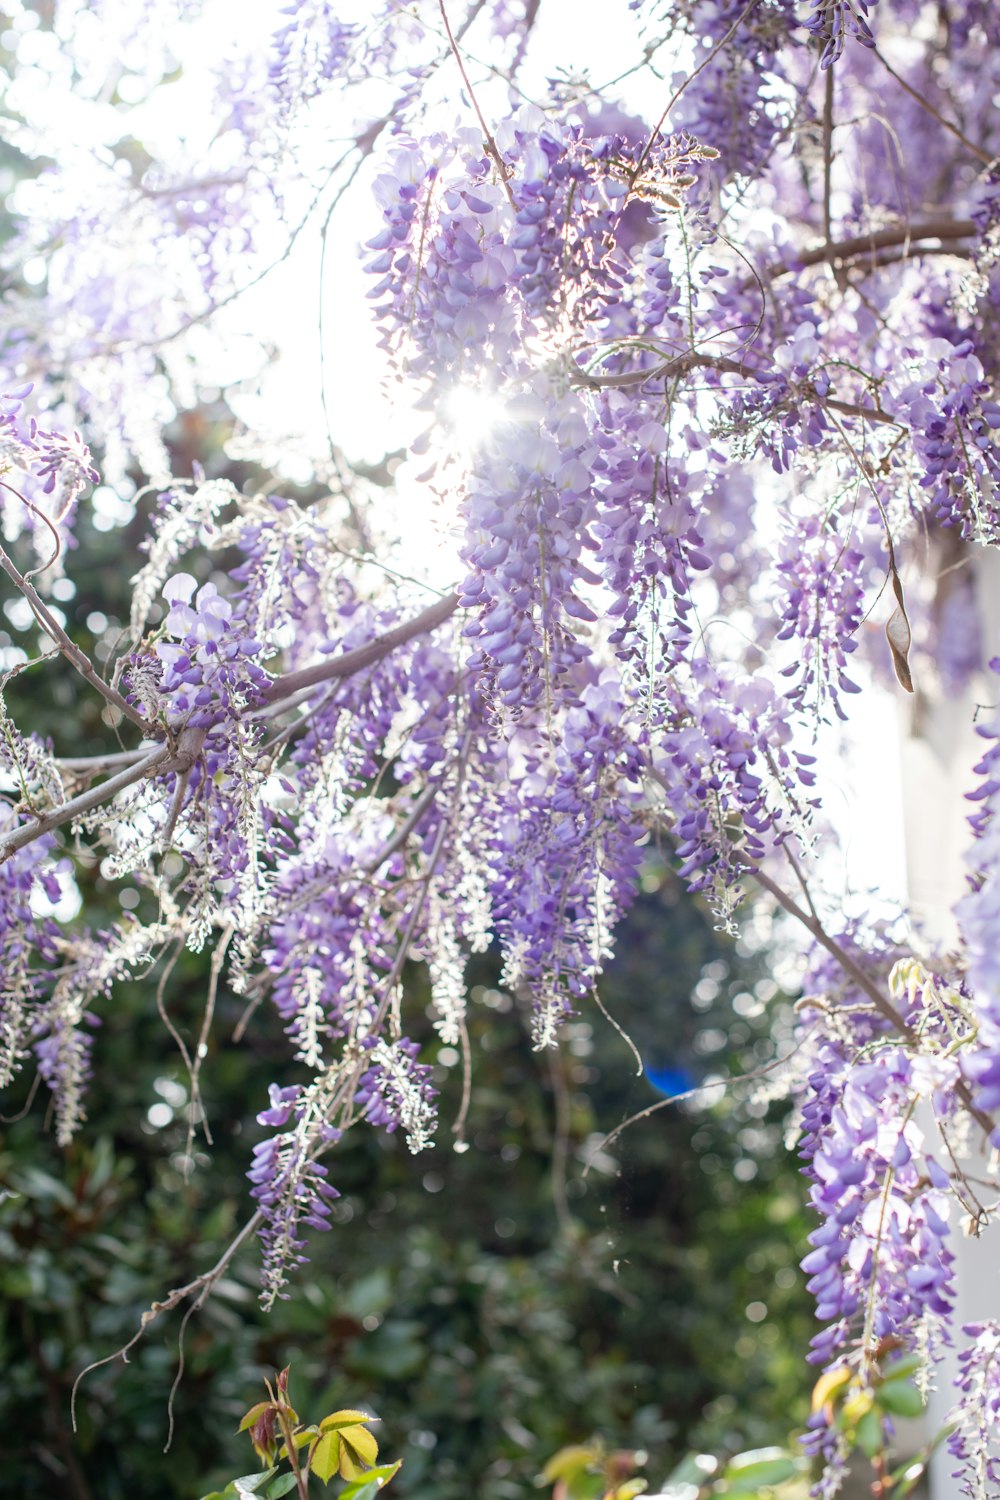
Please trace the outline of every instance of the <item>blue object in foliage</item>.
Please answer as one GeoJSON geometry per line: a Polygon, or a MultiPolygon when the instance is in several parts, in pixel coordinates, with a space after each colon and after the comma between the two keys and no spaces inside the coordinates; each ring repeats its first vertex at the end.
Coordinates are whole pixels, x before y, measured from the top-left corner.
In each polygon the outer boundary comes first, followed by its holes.
{"type": "Polygon", "coordinates": [[[687,1092],[697,1086],[697,1081],[690,1071],[685,1068],[666,1064],[657,1068],[644,1060],[645,1075],[651,1085],[661,1094],[668,1097],[687,1092]]]}

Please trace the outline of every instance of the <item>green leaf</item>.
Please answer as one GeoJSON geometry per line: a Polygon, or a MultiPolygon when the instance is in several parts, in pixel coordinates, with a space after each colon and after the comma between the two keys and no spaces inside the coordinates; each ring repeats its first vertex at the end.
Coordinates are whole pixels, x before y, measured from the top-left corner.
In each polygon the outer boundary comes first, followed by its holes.
{"type": "Polygon", "coordinates": [[[592,1447],[581,1445],[571,1445],[560,1450],[550,1459],[541,1472],[540,1478],[542,1482],[549,1484],[560,1478],[568,1478],[586,1470],[589,1465],[597,1461],[599,1456],[596,1450],[592,1447]]]}
{"type": "Polygon", "coordinates": [[[265,1485],[278,1473],[277,1468],[271,1468],[265,1471],[250,1475],[240,1477],[233,1480],[222,1493],[226,1497],[232,1496],[243,1497],[261,1494],[265,1485]]]}
{"type": "Polygon", "coordinates": [[[346,1480],[358,1477],[377,1464],[378,1448],[375,1438],[363,1427],[355,1426],[342,1430],[339,1435],[341,1444],[340,1473],[346,1480]]]}
{"type": "Polygon", "coordinates": [[[604,1476],[593,1472],[579,1471],[575,1476],[567,1480],[567,1490],[570,1500],[601,1500],[606,1493],[606,1480],[604,1476]]]}
{"type": "Polygon", "coordinates": [[[296,1486],[297,1481],[294,1472],[289,1472],[277,1477],[263,1493],[264,1500],[280,1500],[284,1496],[290,1493],[296,1486]]]}
{"type": "Polygon", "coordinates": [[[721,1476],[727,1483],[731,1493],[745,1493],[754,1491],[763,1485],[777,1485],[796,1476],[800,1468],[799,1464],[779,1448],[764,1448],[737,1455],[728,1463],[721,1476]]]}
{"type": "Polygon", "coordinates": [[[737,1494],[753,1494],[762,1486],[775,1486],[795,1477],[798,1470],[792,1459],[764,1461],[735,1476],[723,1475],[727,1486],[726,1493],[737,1494]]]}
{"type": "Polygon", "coordinates": [[[867,1457],[873,1458],[882,1452],[884,1444],[882,1421],[877,1410],[873,1407],[858,1422],[855,1433],[855,1443],[867,1457]]]}
{"type": "Polygon", "coordinates": [[[340,1467],[340,1436],[335,1432],[328,1432],[317,1438],[309,1454],[309,1463],[310,1471],[327,1484],[340,1467]]]}
{"type": "Polygon", "coordinates": [[[248,1493],[253,1494],[259,1492],[277,1472],[277,1467],[273,1467],[265,1471],[236,1478],[232,1483],[236,1488],[238,1493],[248,1493]]]}
{"type": "Polygon", "coordinates": [[[392,1287],[389,1272],[383,1268],[378,1268],[362,1277],[347,1293],[341,1300],[340,1310],[344,1315],[355,1318],[359,1321],[368,1314],[382,1315],[386,1312],[392,1300],[392,1287]]]}
{"type": "Polygon", "coordinates": [[[326,1432],[338,1430],[349,1427],[375,1422],[381,1419],[362,1411],[349,1409],[343,1409],[335,1412],[322,1419],[319,1425],[319,1431],[326,1432]]]}
{"type": "Polygon", "coordinates": [[[375,1467],[360,1478],[349,1482],[340,1493],[338,1500],[369,1500],[388,1484],[401,1467],[402,1460],[398,1460],[393,1463],[375,1467]]]}
{"type": "Polygon", "coordinates": [[[669,1475],[666,1481],[667,1485],[694,1484],[701,1487],[716,1472],[719,1466],[718,1460],[712,1455],[699,1453],[701,1454],[688,1454],[669,1475]]]}
{"type": "Polygon", "coordinates": [[[917,1417],[923,1413],[925,1404],[921,1394],[910,1380],[901,1378],[884,1381],[877,1389],[875,1394],[877,1403],[886,1411],[902,1417],[917,1417]]]}
{"type": "Polygon", "coordinates": [[[885,1367],[884,1372],[884,1378],[886,1382],[910,1377],[923,1367],[924,1361],[918,1354],[912,1354],[901,1357],[885,1367]]]}
{"type": "MultiPolygon", "coordinates": [[[[298,1429],[293,1435],[293,1445],[296,1451],[308,1445],[319,1434],[319,1429],[313,1426],[298,1429]]],[[[283,1441],[278,1456],[282,1458],[287,1458],[287,1444],[283,1441]]]]}
{"type": "Polygon", "coordinates": [[[342,1500],[343,1496],[349,1494],[355,1500],[375,1500],[380,1492],[377,1482],[364,1479],[360,1479],[351,1482],[351,1487],[342,1491],[338,1500],[342,1500]]]}
{"type": "Polygon", "coordinates": [[[896,1496],[904,1497],[910,1494],[926,1473],[926,1465],[918,1460],[912,1462],[906,1467],[895,1491],[896,1496]]]}
{"type": "Polygon", "coordinates": [[[612,1500],[634,1500],[648,1488],[648,1481],[643,1478],[634,1478],[626,1481],[615,1488],[612,1493],[612,1500]]]}

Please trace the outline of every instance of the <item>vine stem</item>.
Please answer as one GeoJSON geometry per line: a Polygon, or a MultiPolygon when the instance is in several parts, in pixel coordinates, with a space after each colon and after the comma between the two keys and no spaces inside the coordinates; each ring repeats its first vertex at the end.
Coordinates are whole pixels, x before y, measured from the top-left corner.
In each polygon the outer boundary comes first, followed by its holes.
{"type": "Polygon", "coordinates": [[[79,674],[125,717],[142,730],[144,736],[150,736],[155,728],[121,694],[102,679],[84,651],[75,644],[44,603],[26,575],[21,574],[5,550],[0,547],[0,566],[26,600],[37,622],[79,674]]]}
{"type": "Polygon", "coordinates": [[[759,0],[750,0],[750,3],[741,10],[728,30],[703,60],[685,79],[669,100],[647,141],[632,173],[632,183],[637,179],[669,114],[684,92],[729,42],[757,4],[759,0]]]}
{"type": "Polygon", "coordinates": [[[988,167],[993,165],[995,158],[967,137],[957,125],[941,113],[927,98],[904,79],[891,65],[881,52],[875,47],[874,53],[890,75],[915,101],[953,135],[981,162],[988,167]]]}
{"type": "Polygon", "coordinates": [[[501,184],[512,210],[517,214],[518,206],[509,182],[510,168],[501,156],[494,137],[486,121],[468,75],[462,55],[452,29],[444,0],[438,0],[439,9],[449,45],[457,63],[465,88],[482,130],[487,152],[497,169],[501,184]]]}
{"type": "MultiPolygon", "coordinates": [[[[770,366],[754,366],[726,357],[693,352],[685,352],[664,360],[661,364],[649,369],[601,375],[595,375],[577,366],[572,377],[573,383],[590,389],[623,388],[640,385],[671,375],[683,374],[693,369],[708,369],[723,374],[734,374],[746,379],[754,379],[770,366]]],[[[845,416],[856,417],[868,422],[899,427],[903,425],[890,413],[876,407],[868,407],[830,397],[812,396],[818,406],[845,416]]]]}
{"type": "MultiPolygon", "coordinates": [[[[820,922],[805,911],[759,866],[753,866],[750,872],[759,885],[770,893],[788,914],[794,916],[836,960],[845,972],[908,1043],[915,1042],[914,1033],[894,1006],[887,1000],[878,987],[845,949],[830,936],[820,922]]],[[[989,1137],[995,1127],[995,1122],[975,1104],[971,1091],[965,1081],[958,1081],[955,1090],[965,1109],[989,1137]]]]}
{"type": "Polygon", "coordinates": [[[371,641],[335,657],[275,678],[263,692],[263,701],[269,708],[306,690],[333,679],[349,677],[380,661],[396,647],[432,630],[445,621],[458,609],[459,596],[452,592],[426,609],[409,621],[397,626],[371,641]]]}
{"type": "Polygon", "coordinates": [[[129,1341],[112,1353],[88,1364],[79,1373],[73,1383],[70,1406],[73,1431],[78,1432],[76,1404],[79,1385],[88,1374],[119,1359],[127,1364],[129,1354],[144,1336],[147,1330],[163,1313],[171,1311],[189,1297],[194,1297],[191,1312],[203,1306],[211,1290],[225,1272],[234,1257],[246,1241],[259,1227],[264,1217],[259,1209],[247,1221],[226,1247],[213,1267],[179,1288],[171,1290],[162,1301],[154,1301],[141,1317],[139,1328],[129,1341]]]}

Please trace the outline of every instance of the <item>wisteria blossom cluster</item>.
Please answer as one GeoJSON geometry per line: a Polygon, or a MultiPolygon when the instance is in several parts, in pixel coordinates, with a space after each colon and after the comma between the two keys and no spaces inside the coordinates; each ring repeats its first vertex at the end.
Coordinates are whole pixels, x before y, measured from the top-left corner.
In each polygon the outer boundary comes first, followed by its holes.
{"type": "Polygon", "coordinates": [[[954,1427],[947,1440],[948,1451],[960,1464],[953,1477],[960,1481],[959,1494],[973,1500],[995,1492],[1000,1482],[1000,1454],[997,1450],[997,1425],[1000,1413],[1000,1328],[995,1322],[965,1325],[962,1332],[967,1342],[959,1357],[960,1373],[957,1384],[960,1397],[953,1415],[954,1427]]]}
{"type": "MultiPolygon", "coordinates": [[[[99,701],[108,744],[85,758],[0,720],[0,1071],[33,1066],[53,1095],[61,1141],[84,1120],[88,1060],[112,985],[181,946],[212,949],[211,981],[277,1011],[300,1082],[274,1085],[250,1173],[268,1305],[331,1217],[337,1141],[364,1123],[424,1147],[435,1133],[437,1095],[412,1031],[411,965],[426,965],[435,1038],[468,1049],[466,961],[492,948],[542,1047],[592,997],[654,840],[727,926],[754,892],[800,926],[808,965],[791,1076],[816,1224],[804,1263],[821,1322],[813,1359],[864,1384],[887,1346],[935,1361],[951,1340],[962,1351],[956,1452],[971,1496],[996,1493],[973,1400],[996,1401],[995,1331],[953,1328],[955,1235],[990,1218],[960,1164],[1000,1129],[999,725],[985,721],[959,951],[942,956],[914,925],[861,923],[832,885],[824,775],[835,728],[889,681],[920,723],[934,693],[983,685],[983,578],[1000,536],[1000,273],[997,269],[1000,21],[986,0],[634,0],[635,87],[558,77],[535,52],[539,5],[381,4],[354,18],[314,0],[202,43],[211,7],[189,0],[132,17],[145,57],[120,87],[97,60],[118,56],[112,10],[61,0],[44,17],[19,9],[13,34],[44,31],[55,83],[71,88],[80,132],[51,139],[18,70],[4,127],[24,166],[3,257],[0,459],[8,544],[0,565],[32,639],[0,641],[2,671],[44,677],[37,642],[65,659],[99,701]],[[297,431],[277,461],[269,422],[267,277],[326,275],[316,305],[330,306],[329,257],[359,242],[389,453],[362,463],[329,395],[331,371],[354,380],[356,351],[323,321],[322,364],[296,363],[296,390],[330,425],[321,452],[297,431]],[[57,600],[56,573],[73,565],[72,509],[95,481],[102,526],[133,514],[148,529],[127,630],[91,659],[57,600]],[[81,855],[145,893],[137,914],[96,932],[74,910],[73,860],[81,855]],[[229,451],[191,451],[199,400],[230,423],[229,451]],[[222,466],[266,454],[278,470],[267,494],[229,481],[222,466]],[[171,134],[162,103],[185,76],[198,81],[197,104],[171,134]]],[[[813,1419],[810,1447],[833,1461],[844,1445],[824,1406],[813,1419]]],[[[840,1472],[831,1461],[819,1493],[835,1494],[840,1472]]]]}

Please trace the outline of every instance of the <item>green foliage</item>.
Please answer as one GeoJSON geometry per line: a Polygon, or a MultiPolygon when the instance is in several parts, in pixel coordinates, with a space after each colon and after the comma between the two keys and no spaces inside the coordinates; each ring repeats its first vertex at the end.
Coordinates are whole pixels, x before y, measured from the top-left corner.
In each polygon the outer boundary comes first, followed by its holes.
{"type": "Polygon", "coordinates": [[[289,1366],[275,1378],[274,1385],[265,1380],[269,1399],[257,1403],[243,1416],[237,1431],[246,1432],[266,1471],[261,1475],[234,1479],[223,1491],[204,1496],[201,1500],[220,1500],[220,1496],[250,1494],[272,1500],[296,1490],[304,1498],[313,1476],[325,1486],[337,1475],[348,1482],[340,1494],[367,1500],[377,1493],[397,1474],[402,1462],[378,1465],[378,1443],[367,1427],[378,1418],[357,1409],[340,1409],[322,1418],[318,1424],[304,1425],[288,1398],[289,1366]],[[289,1468],[281,1470],[281,1461],[287,1462],[289,1468]]]}
{"type": "MultiPolygon", "coordinates": [[[[709,1496],[740,1496],[750,1500],[803,1500],[808,1486],[808,1460],[786,1448],[773,1447],[736,1454],[724,1466],[710,1454],[689,1454],[671,1473],[655,1500],[708,1500],[709,1496]]],[[[633,1500],[648,1489],[648,1481],[634,1472],[648,1464],[648,1455],[642,1451],[609,1451],[599,1439],[585,1445],[573,1445],[559,1451],[548,1461],[537,1482],[542,1485],[553,1484],[552,1500],[633,1500]]]]}
{"type": "MultiPolygon", "coordinates": [[[[257,1380],[291,1360],[311,1410],[333,1411],[343,1389],[381,1416],[406,1451],[405,1494],[418,1500],[499,1500],[523,1496],[546,1456],[582,1432],[601,1431],[615,1448],[681,1455],[688,1445],[731,1450],[781,1437],[800,1398],[800,1355],[812,1327],[794,1262],[804,1232],[794,1165],[782,1154],[778,1113],[750,1114],[734,1095],[711,1111],[663,1109],[597,1152],[602,1131],[657,1099],[629,1051],[597,1013],[579,1019],[558,1059],[532,1054],[516,1006],[483,961],[471,1012],[475,1073],[466,1153],[450,1149],[446,1124],[459,1113],[462,1066],[446,1057],[437,1065],[444,1126],[440,1145],[414,1159],[399,1141],[366,1132],[342,1142],[332,1172],[341,1193],[332,1234],[315,1238],[297,1294],[266,1319],[257,1310],[252,1245],[188,1327],[168,1458],[166,1399],[178,1362],[178,1322],[158,1321],[130,1354],[88,1374],[77,1392],[78,1434],[69,1425],[69,1391],[79,1370],[127,1343],[151,1304],[213,1263],[249,1211],[244,1172],[269,1078],[292,1081],[279,1026],[260,1011],[252,1046],[231,1041],[244,1004],[223,989],[199,1082],[214,1141],[209,1154],[198,1132],[187,1157],[191,1081],[138,986],[119,987],[98,1036],[88,1125],[65,1153],[39,1133],[37,1115],[3,1127],[0,1170],[12,1196],[0,1206],[0,1353],[8,1375],[0,1390],[10,1484],[30,1487],[42,1462],[73,1500],[114,1500],[139,1493],[154,1500],[187,1500],[213,1484],[222,1490],[240,1464],[233,1434],[257,1380]],[[751,1161],[757,1175],[741,1184],[733,1170],[751,1161]],[[72,1454],[81,1482],[68,1488],[72,1454]]],[[[694,1069],[703,1029],[724,1037],[711,1066],[745,1070],[760,1035],[740,1013],[756,981],[752,968],[721,946],[709,923],[663,880],[642,903],[621,968],[610,976],[605,1001],[650,1058],[666,1012],[673,1055],[694,1069]],[[693,1010],[687,996],[708,975],[719,992],[704,1011],[693,1010]]],[[[197,1040],[206,982],[202,962],[183,954],[163,998],[181,1035],[197,1040]]]]}
{"type": "Polygon", "coordinates": [[[630,1476],[645,1462],[646,1453],[623,1450],[609,1452],[598,1439],[587,1445],[573,1445],[561,1450],[550,1459],[539,1477],[539,1483],[554,1484],[553,1500],[632,1500],[647,1489],[647,1480],[630,1476]]]}

